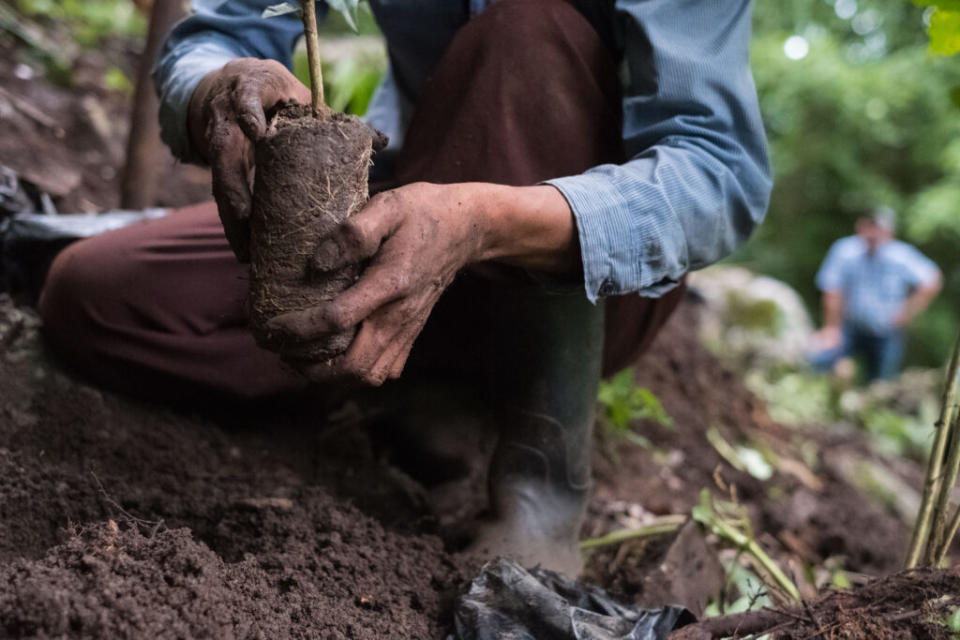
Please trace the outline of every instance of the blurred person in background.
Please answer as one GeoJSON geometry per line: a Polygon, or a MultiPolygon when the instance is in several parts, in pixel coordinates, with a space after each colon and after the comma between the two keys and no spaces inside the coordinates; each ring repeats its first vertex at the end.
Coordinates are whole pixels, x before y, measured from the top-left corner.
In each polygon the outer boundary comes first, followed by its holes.
{"type": "Polygon", "coordinates": [[[914,318],[925,310],[941,289],[942,275],[938,267],[914,247],[895,238],[895,213],[889,208],[881,207],[856,222],[856,234],[836,241],[829,251],[816,277],[816,284],[822,292],[823,328],[813,335],[810,360],[815,368],[822,371],[833,369],[841,377],[852,377],[852,358],[861,363],[864,382],[897,377],[902,364],[906,329],[914,318]]]}

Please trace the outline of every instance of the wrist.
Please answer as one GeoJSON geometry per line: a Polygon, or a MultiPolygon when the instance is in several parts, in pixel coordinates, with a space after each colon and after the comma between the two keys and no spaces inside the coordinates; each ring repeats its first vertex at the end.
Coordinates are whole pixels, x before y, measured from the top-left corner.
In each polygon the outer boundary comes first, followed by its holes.
{"type": "Polygon", "coordinates": [[[575,223],[571,209],[562,194],[553,187],[545,185],[523,187],[483,184],[477,186],[475,211],[483,234],[477,261],[497,261],[529,269],[553,272],[574,272],[582,269],[575,223]]]}
{"type": "Polygon", "coordinates": [[[215,70],[206,74],[195,87],[188,105],[187,124],[187,130],[190,144],[196,152],[205,162],[209,162],[206,144],[206,126],[204,108],[211,86],[215,83],[216,77],[220,70],[215,70]]]}

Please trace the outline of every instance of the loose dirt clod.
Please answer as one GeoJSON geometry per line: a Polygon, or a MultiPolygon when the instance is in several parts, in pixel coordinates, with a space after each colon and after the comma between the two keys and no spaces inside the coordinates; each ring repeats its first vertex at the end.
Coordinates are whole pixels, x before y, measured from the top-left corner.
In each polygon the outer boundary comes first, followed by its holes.
{"type": "Polygon", "coordinates": [[[323,110],[317,118],[309,105],[288,105],[281,109],[271,123],[268,133],[256,146],[256,173],[251,221],[251,328],[259,344],[293,359],[323,361],[344,352],[354,336],[354,329],[307,344],[299,344],[283,335],[267,330],[266,323],[278,315],[305,309],[330,300],[354,282],[361,268],[358,264],[334,273],[318,273],[310,267],[316,246],[339,225],[361,209],[368,199],[368,173],[373,151],[385,146],[385,138],[354,116],[323,110]]]}

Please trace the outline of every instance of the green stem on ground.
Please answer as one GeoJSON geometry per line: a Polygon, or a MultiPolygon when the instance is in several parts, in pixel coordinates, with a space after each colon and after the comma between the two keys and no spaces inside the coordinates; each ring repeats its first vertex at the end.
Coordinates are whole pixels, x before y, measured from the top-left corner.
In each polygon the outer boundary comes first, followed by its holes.
{"type": "Polygon", "coordinates": [[[308,55],[309,71],[311,86],[312,105],[315,116],[319,116],[325,106],[321,62],[319,48],[319,39],[316,15],[316,7],[315,0],[303,0],[302,11],[302,18],[308,55]]]}
{"type": "Polygon", "coordinates": [[[798,588],[754,539],[748,536],[726,522],[718,516],[714,515],[709,525],[718,536],[725,538],[738,548],[750,555],[785,593],[796,602],[800,602],[801,598],[798,588]]]}
{"type": "Polygon", "coordinates": [[[927,468],[921,504],[917,517],[905,565],[909,569],[916,568],[928,544],[933,517],[934,500],[939,497],[945,452],[950,429],[953,425],[958,388],[958,369],[960,369],[960,337],[958,337],[952,353],[943,395],[940,415],[936,424],[936,433],[927,468]]]}
{"type": "Polygon", "coordinates": [[[676,531],[687,521],[687,516],[681,515],[669,515],[656,518],[651,524],[633,529],[620,529],[599,537],[584,540],[579,543],[582,551],[621,543],[630,540],[668,534],[676,531]]]}

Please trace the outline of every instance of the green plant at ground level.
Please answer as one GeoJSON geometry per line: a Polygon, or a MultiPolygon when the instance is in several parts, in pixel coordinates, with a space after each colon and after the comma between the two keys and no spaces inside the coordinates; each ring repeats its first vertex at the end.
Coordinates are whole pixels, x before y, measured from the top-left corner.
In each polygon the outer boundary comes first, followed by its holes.
{"type": "Polygon", "coordinates": [[[672,421],[665,411],[659,399],[648,389],[636,386],[632,369],[627,369],[617,374],[609,381],[601,381],[598,390],[598,401],[601,407],[601,421],[614,432],[623,435],[633,434],[630,428],[632,421],[650,419],[667,428],[672,425],[672,421]]]}
{"type": "Polygon", "coordinates": [[[692,514],[694,519],[708,530],[750,556],[762,571],[767,574],[771,582],[787,599],[799,602],[801,598],[797,587],[761,547],[754,538],[749,517],[743,507],[735,503],[714,500],[708,489],[702,489],[700,499],[700,504],[693,509],[692,514]]]}

